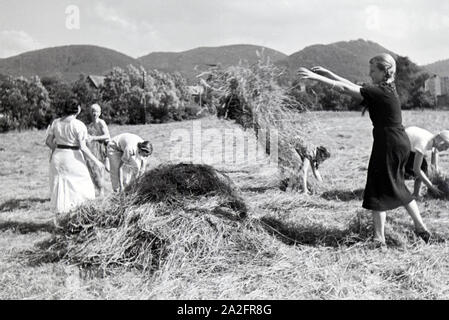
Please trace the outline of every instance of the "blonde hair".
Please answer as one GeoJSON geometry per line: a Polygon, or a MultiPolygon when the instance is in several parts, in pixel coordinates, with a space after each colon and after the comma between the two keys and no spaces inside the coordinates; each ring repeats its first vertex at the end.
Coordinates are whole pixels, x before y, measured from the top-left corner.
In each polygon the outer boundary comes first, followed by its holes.
{"type": "Polygon", "coordinates": [[[438,136],[447,143],[449,143],[449,130],[444,130],[440,132],[439,132],[438,136]]]}
{"type": "Polygon", "coordinates": [[[91,110],[95,110],[96,111],[101,112],[101,108],[100,105],[96,104],[92,104],[90,108],[91,110]]]}
{"type": "Polygon", "coordinates": [[[380,70],[385,72],[385,82],[390,83],[394,81],[395,80],[396,68],[396,61],[390,54],[384,53],[381,54],[376,56],[371,59],[370,59],[369,63],[372,64],[376,64],[377,68],[380,70]]]}

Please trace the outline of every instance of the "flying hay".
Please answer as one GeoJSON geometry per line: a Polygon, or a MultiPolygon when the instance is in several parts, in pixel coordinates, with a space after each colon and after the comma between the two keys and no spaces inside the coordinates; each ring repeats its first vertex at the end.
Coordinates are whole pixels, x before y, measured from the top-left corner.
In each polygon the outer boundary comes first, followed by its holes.
{"type": "MultiPolygon", "coordinates": [[[[304,160],[308,158],[316,165],[316,147],[305,140],[313,129],[313,123],[307,122],[298,114],[307,111],[306,107],[294,99],[289,94],[289,89],[281,86],[278,80],[283,76],[283,72],[270,63],[269,59],[260,58],[258,62],[252,65],[246,65],[242,64],[225,68],[214,67],[199,76],[207,76],[207,84],[210,94],[210,100],[216,107],[218,117],[222,116],[233,120],[245,129],[253,129],[258,139],[260,133],[268,132],[267,139],[259,139],[268,154],[270,154],[271,135],[276,133],[278,142],[278,161],[281,172],[286,177],[297,177],[302,169],[304,160]]],[[[289,180],[298,182],[298,179],[293,178],[289,180]]]]}

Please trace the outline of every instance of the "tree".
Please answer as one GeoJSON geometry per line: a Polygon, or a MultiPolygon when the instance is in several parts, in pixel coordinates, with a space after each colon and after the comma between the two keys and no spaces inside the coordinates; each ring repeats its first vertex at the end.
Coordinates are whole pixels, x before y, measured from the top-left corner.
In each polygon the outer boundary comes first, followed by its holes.
{"type": "Polygon", "coordinates": [[[49,124],[53,119],[61,116],[64,104],[67,97],[72,96],[72,91],[70,86],[65,82],[57,78],[53,77],[42,77],[42,83],[46,89],[49,94],[49,96],[51,103],[51,108],[47,113],[46,118],[49,124]]]}
{"type": "Polygon", "coordinates": [[[88,124],[91,120],[89,109],[90,106],[95,103],[101,103],[99,100],[100,94],[99,90],[94,88],[88,83],[87,79],[84,75],[80,75],[79,79],[75,81],[72,85],[71,90],[73,94],[78,100],[80,103],[82,110],[81,114],[78,118],[88,124]]]}
{"type": "Polygon", "coordinates": [[[49,123],[48,114],[51,114],[51,101],[48,92],[41,82],[38,76],[36,76],[31,78],[27,83],[26,94],[28,103],[27,107],[28,111],[28,118],[23,119],[23,128],[34,128],[41,129],[46,127],[49,123]]]}
{"type": "Polygon", "coordinates": [[[129,123],[128,107],[125,95],[129,93],[131,89],[131,83],[129,75],[122,68],[115,68],[105,77],[104,85],[101,90],[101,94],[105,109],[104,114],[105,119],[115,123],[122,124],[129,123]]]}
{"type": "Polygon", "coordinates": [[[47,113],[50,111],[50,100],[49,95],[46,89],[37,76],[28,80],[22,77],[16,78],[8,78],[0,84],[0,112],[3,116],[0,126],[2,131],[17,129],[21,130],[31,128],[36,128],[40,129],[45,127],[48,123],[47,113]]]}
{"type": "Polygon", "coordinates": [[[432,107],[432,100],[424,93],[423,89],[425,81],[429,78],[429,74],[427,73],[420,67],[411,61],[408,57],[398,56],[396,59],[397,66],[396,81],[396,87],[400,98],[401,104],[404,109],[423,108],[428,108],[432,107]]]}

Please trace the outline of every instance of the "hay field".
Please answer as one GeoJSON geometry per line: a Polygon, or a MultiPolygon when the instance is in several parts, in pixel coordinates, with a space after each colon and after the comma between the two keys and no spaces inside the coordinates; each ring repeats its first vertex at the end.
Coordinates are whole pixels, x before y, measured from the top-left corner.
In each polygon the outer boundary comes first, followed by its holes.
{"type": "MultiPolygon", "coordinates": [[[[83,273],[76,267],[59,262],[32,266],[28,265],[21,253],[50,236],[49,220],[54,216],[49,210],[48,177],[48,151],[44,145],[44,131],[0,134],[0,299],[262,299],[445,299],[449,298],[449,224],[449,204],[445,201],[425,198],[419,203],[425,222],[437,235],[435,243],[425,244],[414,236],[411,220],[403,209],[391,211],[387,218],[387,252],[370,249],[366,243],[369,233],[370,217],[361,207],[361,199],[372,140],[370,119],[357,113],[322,113],[307,114],[313,129],[312,142],[328,147],[332,156],[319,168],[326,184],[316,187],[312,195],[281,191],[276,187],[277,177],[274,164],[249,163],[243,160],[234,164],[221,153],[224,145],[237,147],[241,141],[233,142],[226,138],[204,139],[201,144],[207,151],[203,156],[203,161],[225,171],[241,189],[251,215],[269,225],[272,231],[271,238],[267,245],[276,255],[228,264],[217,256],[217,263],[222,267],[211,270],[200,270],[187,265],[175,269],[165,268],[148,275],[135,270],[121,270],[105,275],[83,273]]],[[[192,128],[215,129],[229,137],[238,127],[229,122],[209,118],[188,122],[141,126],[110,127],[112,135],[122,132],[131,132],[152,140],[155,152],[151,165],[180,158],[182,152],[177,147],[184,147],[184,155],[197,152],[198,143],[191,145],[176,140],[177,134],[192,132],[192,128]]],[[[434,132],[448,128],[449,116],[447,112],[408,112],[403,112],[404,124],[420,126],[434,132]]],[[[449,153],[441,153],[440,160],[442,169],[449,171],[449,153]]]]}

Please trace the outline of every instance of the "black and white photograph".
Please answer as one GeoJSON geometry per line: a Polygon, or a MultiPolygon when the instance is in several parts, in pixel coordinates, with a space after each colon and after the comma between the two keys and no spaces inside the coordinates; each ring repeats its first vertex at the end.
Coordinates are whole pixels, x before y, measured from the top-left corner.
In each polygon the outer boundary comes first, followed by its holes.
{"type": "Polygon", "coordinates": [[[449,2],[445,0],[133,0],[129,1],[107,0],[0,0],[0,300],[110,300],[191,301],[171,305],[166,314],[184,318],[268,318],[282,311],[275,301],[373,300],[449,300],[449,2]]]}

